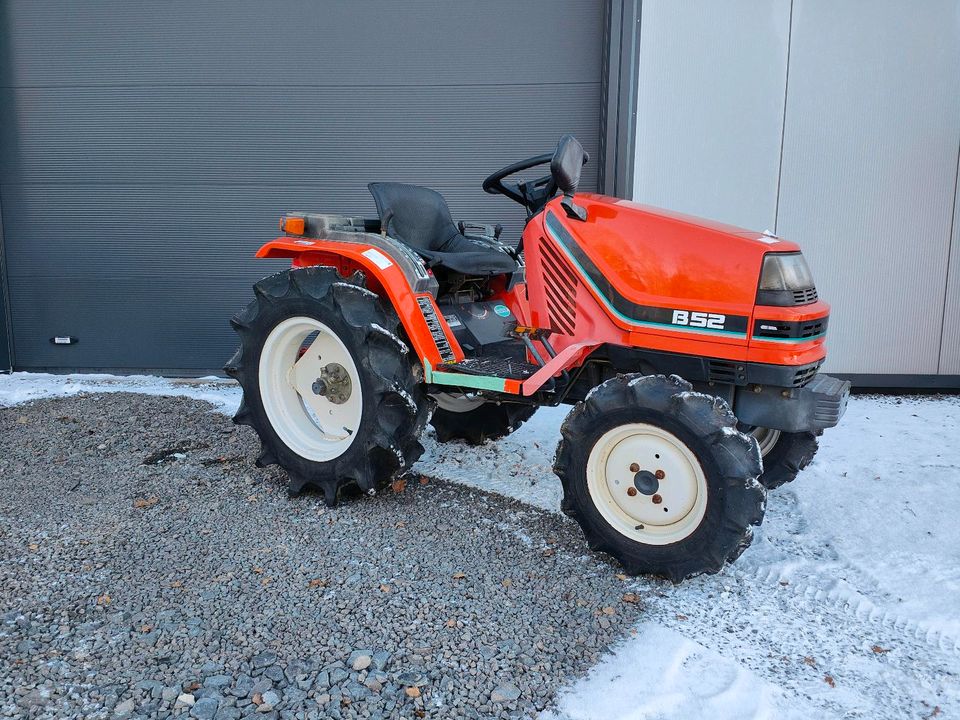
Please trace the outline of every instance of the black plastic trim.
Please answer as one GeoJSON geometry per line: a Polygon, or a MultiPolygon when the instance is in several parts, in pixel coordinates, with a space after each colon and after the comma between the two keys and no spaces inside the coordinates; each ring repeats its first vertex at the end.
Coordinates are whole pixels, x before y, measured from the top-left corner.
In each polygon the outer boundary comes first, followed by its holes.
{"type": "Polygon", "coordinates": [[[755,363],[746,363],[746,382],[736,384],[752,384],[764,386],[772,386],[785,388],[800,387],[815,376],[823,361],[799,366],[778,365],[755,363]]]}
{"type": "Polygon", "coordinates": [[[597,362],[609,365],[612,373],[641,372],[651,374],[677,374],[691,382],[726,384],[741,386],[752,384],[782,388],[793,388],[800,387],[815,376],[823,361],[798,366],[780,365],[747,362],[604,344],[591,353],[586,362],[597,362]]]}
{"type": "Polygon", "coordinates": [[[817,431],[835,426],[845,412],[850,392],[850,382],[821,373],[816,375],[806,386],[788,390],[770,386],[758,386],[737,388],[734,400],[734,411],[740,421],[748,425],[765,427],[790,432],[817,431]]]}
{"type": "Polygon", "coordinates": [[[829,315],[803,321],[794,321],[755,319],[753,326],[753,337],[760,339],[790,339],[795,340],[814,339],[824,336],[827,330],[829,315]]]}
{"type": "Polygon", "coordinates": [[[817,302],[818,298],[818,294],[815,287],[804,288],[784,290],[757,290],[756,304],[761,306],[782,307],[793,307],[809,305],[817,302]]]}

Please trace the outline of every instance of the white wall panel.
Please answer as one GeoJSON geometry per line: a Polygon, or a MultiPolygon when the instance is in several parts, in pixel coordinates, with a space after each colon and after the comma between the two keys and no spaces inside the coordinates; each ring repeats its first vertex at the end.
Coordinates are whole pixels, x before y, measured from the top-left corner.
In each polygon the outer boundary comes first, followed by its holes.
{"type": "Polygon", "coordinates": [[[833,304],[827,367],[836,372],[937,374],[960,129],[960,5],[954,0],[926,0],[920,4],[899,0],[794,0],[779,206],[778,233],[803,244],[823,296],[833,304]]]}
{"type": "Polygon", "coordinates": [[[790,8],[789,0],[733,0],[721,3],[702,0],[644,0],[642,7],[634,199],[641,202],[761,230],[774,226],[786,71],[790,8]]]}

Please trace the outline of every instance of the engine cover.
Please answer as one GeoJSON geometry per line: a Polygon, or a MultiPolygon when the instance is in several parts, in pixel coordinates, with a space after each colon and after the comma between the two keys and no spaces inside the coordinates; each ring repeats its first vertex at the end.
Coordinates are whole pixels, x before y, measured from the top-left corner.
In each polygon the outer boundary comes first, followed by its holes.
{"type": "Polygon", "coordinates": [[[462,348],[469,354],[481,354],[483,347],[511,340],[510,332],[517,326],[517,320],[511,311],[503,302],[497,301],[482,302],[448,303],[439,305],[441,312],[462,348]]]}

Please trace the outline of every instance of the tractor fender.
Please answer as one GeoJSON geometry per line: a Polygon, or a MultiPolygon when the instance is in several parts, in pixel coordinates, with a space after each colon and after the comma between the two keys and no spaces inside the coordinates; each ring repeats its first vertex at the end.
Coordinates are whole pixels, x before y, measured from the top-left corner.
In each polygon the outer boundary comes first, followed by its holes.
{"type": "Polygon", "coordinates": [[[259,258],[291,258],[293,268],[323,265],[336,268],[344,278],[359,270],[366,278],[368,288],[390,303],[397,314],[409,340],[421,363],[433,367],[449,362],[460,362],[465,356],[442,314],[437,308],[431,287],[435,288],[435,283],[422,282],[427,276],[410,271],[410,257],[398,258],[391,250],[389,243],[380,242],[380,236],[361,234],[358,241],[341,242],[318,239],[306,239],[280,237],[263,245],[255,255],[259,258]]]}

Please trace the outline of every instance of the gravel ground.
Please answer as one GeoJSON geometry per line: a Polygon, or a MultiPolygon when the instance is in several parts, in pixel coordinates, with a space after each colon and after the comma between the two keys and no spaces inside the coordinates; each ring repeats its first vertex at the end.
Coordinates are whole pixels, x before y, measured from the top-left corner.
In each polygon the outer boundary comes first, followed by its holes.
{"type": "Polygon", "coordinates": [[[577,526],[563,518],[505,498],[435,480],[412,478],[404,489],[326,509],[318,495],[288,499],[281,472],[254,468],[255,436],[195,400],[116,394],[55,399],[0,410],[0,714],[13,717],[163,717],[224,718],[535,717],[571,679],[584,674],[613,642],[628,635],[643,614],[645,594],[660,592],[656,582],[636,596],[613,564],[587,552],[577,526]]]}

